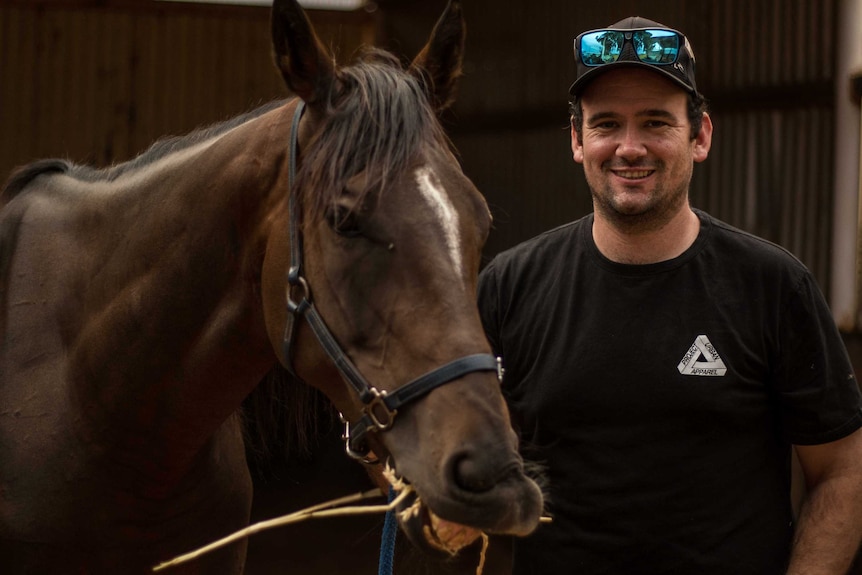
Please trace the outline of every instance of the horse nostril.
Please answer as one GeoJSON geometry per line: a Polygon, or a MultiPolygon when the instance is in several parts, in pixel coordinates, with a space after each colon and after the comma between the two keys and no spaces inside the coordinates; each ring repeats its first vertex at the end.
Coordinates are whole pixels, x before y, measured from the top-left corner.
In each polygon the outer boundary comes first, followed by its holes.
{"type": "Polygon", "coordinates": [[[489,465],[482,462],[484,458],[476,456],[472,456],[465,454],[455,460],[453,468],[453,478],[457,486],[466,491],[474,493],[481,493],[486,492],[493,488],[495,483],[495,478],[489,465]]]}

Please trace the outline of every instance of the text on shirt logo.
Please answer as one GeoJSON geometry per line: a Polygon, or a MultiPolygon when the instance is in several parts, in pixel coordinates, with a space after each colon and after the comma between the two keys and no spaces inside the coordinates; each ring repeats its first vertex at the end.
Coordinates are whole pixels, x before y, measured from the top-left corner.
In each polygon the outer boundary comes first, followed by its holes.
{"type": "Polygon", "coordinates": [[[711,343],[706,335],[699,335],[687,351],[677,367],[680,373],[684,375],[709,376],[723,376],[727,373],[727,368],[714,346],[711,343]]]}

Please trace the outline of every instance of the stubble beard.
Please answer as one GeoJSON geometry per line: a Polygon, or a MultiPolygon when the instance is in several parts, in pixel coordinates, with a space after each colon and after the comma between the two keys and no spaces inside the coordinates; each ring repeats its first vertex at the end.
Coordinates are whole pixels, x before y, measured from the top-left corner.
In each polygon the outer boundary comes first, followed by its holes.
{"type": "Polygon", "coordinates": [[[596,193],[597,186],[587,178],[593,201],[594,210],[609,223],[620,231],[627,234],[638,234],[659,230],[669,223],[689,202],[688,191],[690,177],[684,179],[682,184],[669,192],[659,187],[652,191],[650,201],[642,208],[634,212],[620,207],[614,198],[614,191],[610,185],[603,186],[603,193],[596,193]]]}

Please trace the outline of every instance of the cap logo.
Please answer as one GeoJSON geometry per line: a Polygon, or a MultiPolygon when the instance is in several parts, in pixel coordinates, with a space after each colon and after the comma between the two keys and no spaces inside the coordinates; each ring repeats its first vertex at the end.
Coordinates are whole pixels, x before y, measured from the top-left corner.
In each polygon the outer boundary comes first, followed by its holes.
{"type": "Polygon", "coordinates": [[[696,60],[690,43],[687,37],[684,37],[684,48],[687,52],[690,59],[691,59],[692,63],[696,62],[696,60]]]}

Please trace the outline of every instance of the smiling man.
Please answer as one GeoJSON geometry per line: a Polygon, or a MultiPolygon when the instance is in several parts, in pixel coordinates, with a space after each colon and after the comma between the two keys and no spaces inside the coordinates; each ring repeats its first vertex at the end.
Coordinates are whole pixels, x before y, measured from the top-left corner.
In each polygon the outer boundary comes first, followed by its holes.
{"type": "Polygon", "coordinates": [[[693,48],[683,34],[655,22],[633,16],[603,30],[588,31],[575,38],[576,79],[571,88],[571,146],[574,160],[583,166],[593,199],[594,213],[543,234],[497,256],[482,272],[478,299],[486,331],[507,372],[503,388],[527,458],[546,467],[552,523],[514,544],[513,572],[517,575],[574,572],[581,574],[818,575],[847,573],[862,534],[862,403],[853,370],[825,300],[808,270],[785,249],[732,227],[689,205],[689,190],[694,164],[708,159],[714,125],[695,83],[693,48]],[[790,494],[791,450],[796,449],[809,490],[799,518],[793,515],[790,494]]]}

